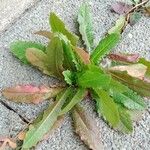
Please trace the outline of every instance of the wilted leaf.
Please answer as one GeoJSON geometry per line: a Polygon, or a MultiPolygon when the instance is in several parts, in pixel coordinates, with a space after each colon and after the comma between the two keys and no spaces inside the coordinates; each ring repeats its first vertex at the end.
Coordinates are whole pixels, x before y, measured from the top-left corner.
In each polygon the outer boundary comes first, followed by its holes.
{"type": "Polygon", "coordinates": [[[49,70],[51,70],[51,73],[59,78],[63,78],[63,77],[62,73],[64,69],[63,68],[63,62],[64,58],[63,47],[60,39],[58,38],[60,37],[56,37],[52,38],[46,49],[47,56],[48,58],[49,70]]]}
{"type": "Polygon", "coordinates": [[[42,51],[35,48],[30,48],[26,50],[26,57],[28,61],[29,62],[34,66],[38,67],[39,69],[40,70],[45,74],[49,75],[53,75],[53,70],[51,71],[49,66],[52,64],[49,64],[49,59],[47,55],[42,51]]]}
{"type": "Polygon", "coordinates": [[[119,62],[117,61],[121,62],[134,63],[138,62],[139,58],[139,54],[125,54],[119,53],[117,54],[109,54],[109,58],[114,61],[116,61],[119,62]]]}
{"type": "Polygon", "coordinates": [[[34,33],[41,36],[43,36],[49,39],[53,38],[54,34],[48,31],[44,30],[41,30],[34,33]]]}
{"type": "Polygon", "coordinates": [[[73,97],[74,98],[69,98],[69,101],[64,108],[62,108],[61,114],[64,114],[68,112],[77,104],[81,101],[82,101],[86,94],[86,89],[78,88],[76,92],[73,97]]]}
{"type": "Polygon", "coordinates": [[[74,50],[77,54],[81,60],[84,64],[89,64],[90,62],[90,55],[82,49],[81,48],[75,47],[74,50]]]}
{"type": "Polygon", "coordinates": [[[26,53],[26,49],[31,48],[36,48],[42,51],[45,51],[46,49],[46,47],[41,44],[33,42],[21,41],[17,41],[12,43],[11,44],[10,48],[12,53],[24,63],[27,64],[28,62],[25,55],[26,53]]]}
{"type": "Polygon", "coordinates": [[[111,71],[111,74],[113,78],[121,82],[126,85],[131,89],[134,91],[135,91],[139,94],[146,97],[150,97],[150,91],[149,93],[150,89],[150,82],[147,82],[147,81],[136,78],[130,76],[126,73],[125,72],[121,72],[117,71],[118,72],[114,71],[111,71]]]}
{"type": "Polygon", "coordinates": [[[115,26],[114,26],[110,29],[108,30],[108,34],[117,33],[121,33],[126,21],[126,18],[124,16],[120,16],[118,20],[116,22],[115,26]]]}
{"type": "Polygon", "coordinates": [[[149,6],[145,7],[145,9],[144,14],[149,17],[150,15],[150,6],[149,6]]]}
{"type": "Polygon", "coordinates": [[[40,119],[33,124],[32,123],[29,127],[29,129],[26,134],[25,140],[24,140],[22,148],[24,149],[28,149],[36,145],[37,143],[38,142],[42,140],[45,134],[49,132],[53,127],[54,123],[56,122],[61,110],[61,108],[69,94],[70,94],[71,90],[69,87],[61,96],[58,100],[55,101],[53,105],[50,105],[44,112],[42,118],[40,115],[40,119]]]}
{"type": "Polygon", "coordinates": [[[95,63],[96,64],[107,54],[109,53],[111,49],[115,47],[118,42],[120,38],[119,34],[109,34],[111,35],[107,35],[104,39],[101,40],[96,48],[93,52],[91,56],[91,61],[95,63]]]}
{"type": "Polygon", "coordinates": [[[128,74],[129,75],[136,78],[143,79],[144,79],[145,74],[147,70],[147,66],[146,66],[142,64],[133,64],[131,65],[117,66],[116,66],[109,68],[109,70],[114,71],[119,71],[124,72],[125,70],[128,74]]]}
{"type": "Polygon", "coordinates": [[[125,133],[129,133],[133,131],[133,127],[131,117],[126,109],[120,106],[118,109],[120,120],[120,122],[116,128],[116,129],[125,133]]]}
{"type": "Polygon", "coordinates": [[[128,12],[132,7],[132,6],[127,4],[123,2],[115,2],[117,3],[113,3],[111,6],[112,11],[113,11],[119,14],[123,14],[128,12]]]}
{"type": "Polygon", "coordinates": [[[142,15],[140,12],[135,12],[131,14],[130,17],[130,25],[133,26],[134,25],[141,19],[142,15]]]}
{"type": "Polygon", "coordinates": [[[96,98],[97,103],[97,107],[99,114],[102,114],[103,118],[113,127],[117,127],[117,126],[120,121],[118,109],[117,105],[114,101],[109,95],[107,92],[101,89],[94,89],[94,91],[95,91],[99,98],[96,98]]]}
{"type": "Polygon", "coordinates": [[[98,127],[96,126],[96,122],[94,122],[94,120],[85,112],[81,106],[77,105],[76,106],[72,113],[74,122],[74,124],[76,132],[80,137],[83,142],[84,140],[84,142],[90,149],[95,150],[104,150],[103,145],[100,138],[99,131],[98,127]]]}
{"type": "Polygon", "coordinates": [[[70,41],[72,45],[76,46],[78,39],[78,37],[77,36],[66,29],[65,25],[55,13],[51,13],[50,16],[50,21],[49,19],[51,27],[53,32],[59,32],[66,36],[67,36],[67,37],[70,41]]]}
{"type": "Polygon", "coordinates": [[[93,44],[94,39],[92,21],[92,17],[90,11],[90,9],[88,5],[84,3],[80,8],[78,15],[79,30],[82,36],[82,38],[85,43],[87,49],[90,54],[91,52],[93,49],[94,42],[93,44]]]}
{"type": "Polygon", "coordinates": [[[0,137],[0,142],[2,142],[2,145],[0,145],[0,150],[6,150],[7,143],[9,146],[10,147],[12,147],[10,148],[15,149],[17,146],[16,142],[12,141],[10,138],[4,137],[0,137]]]}
{"type": "Polygon", "coordinates": [[[17,136],[18,139],[22,141],[25,139],[26,132],[25,131],[21,131],[17,136]]]}
{"type": "Polygon", "coordinates": [[[62,90],[64,89],[60,87],[52,88],[46,86],[42,86],[38,87],[31,85],[21,85],[23,86],[18,86],[4,89],[2,92],[3,94],[6,98],[16,102],[18,102],[33,103],[37,104],[43,101],[44,100],[48,99],[52,97],[54,97],[62,90]]]}

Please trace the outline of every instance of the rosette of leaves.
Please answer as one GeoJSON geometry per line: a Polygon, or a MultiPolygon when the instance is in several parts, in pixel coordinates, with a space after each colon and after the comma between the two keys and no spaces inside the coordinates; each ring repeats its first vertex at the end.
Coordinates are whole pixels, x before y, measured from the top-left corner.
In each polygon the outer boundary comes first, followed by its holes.
{"type": "Polygon", "coordinates": [[[21,147],[23,149],[29,149],[33,147],[49,133],[57,127],[62,121],[64,117],[63,116],[70,111],[73,118],[75,130],[76,132],[90,149],[97,150],[103,149],[102,143],[100,140],[99,132],[95,122],[90,115],[86,113],[80,102],[88,95],[90,96],[92,100],[96,101],[96,110],[99,116],[103,118],[111,127],[125,133],[129,133],[133,131],[133,127],[132,123],[135,119],[135,115],[137,112],[141,112],[146,108],[143,100],[140,95],[150,97],[150,84],[149,80],[150,70],[150,62],[149,62],[143,58],[139,58],[139,55],[135,54],[109,54],[112,49],[116,46],[120,39],[120,33],[115,33],[107,34],[98,44],[97,46],[94,46],[94,39],[91,15],[88,4],[83,4],[80,9],[78,15],[79,28],[85,47],[85,51],[83,48],[79,48],[77,44],[79,39],[78,36],[68,30],[62,20],[54,13],[50,13],[49,23],[50,21],[51,31],[39,31],[35,33],[50,39],[46,46],[37,42],[18,41],[11,44],[11,52],[24,63],[30,65],[34,66],[47,75],[55,77],[62,81],[63,84],[55,87],[42,86],[38,87],[31,85],[21,85],[4,89],[3,94],[6,98],[16,102],[32,103],[36,104],[51,98],[55,98],[53,104],[49,105],[46,110],[39,115],[36,120],[32,122],[26,130],[21,147]],[[107,57],[111,62],[110,66],[105,68],[102,62],[107,57]]]}

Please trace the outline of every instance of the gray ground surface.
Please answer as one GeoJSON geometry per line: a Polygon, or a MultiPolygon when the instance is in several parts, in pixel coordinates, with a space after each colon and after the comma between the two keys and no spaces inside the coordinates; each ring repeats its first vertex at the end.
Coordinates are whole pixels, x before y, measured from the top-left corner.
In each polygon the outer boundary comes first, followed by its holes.
{"type": "MultiPolygon", "coordinates": [[[[0,38],[0,90],[6,87],[18,84],[27,83],[32,83],[37,85],[41,84],[52,84],[57,82],[57,80],[47,77],[43,75],[37,70],[29,66],[26,66],[20,63],[17,59],[13,57],[9,50],[9,46],[10,42],[20,39],[21,40],[31,40],[35,41],[46,42],[46,40],[38,37],[31,33],[40,29],[49,29],[48,20],[49,12],[54,11],[62,18],[71,30],[77,32],[76,28],[77,26],[76,19],[76,15],[78,8],[82,2],[82,0],[41,0],[40,2],[36,3],[36,5],[27,11],[13,24],[5,32],[1,33],[0,38]]],[[[85,101],[85,106],[90,113],[91,111],[91,116],[96,119],[99,129],[101,133],[102,141],[104,144],[106,150],[149,150],[150,140],[150,117],[149,113],[150,107],[150,102],[147,100],[148,109],[145,113],[142,118],[139,122],[134,124],[134,132],[130,135],[124,135],[120,133],[114,131],[109,128],[93,111],[94,107],[92,103],[88,100],[85,101]]],[[[149,18],[143,17],[140,22],[133,27],[128,26],[123,35],[122,40],[118,46],[115,50],[123,52],[125,51],[132,52],[136,52],[150,59],[150,23],[149,18]]],[[[35,149],[38,150],[88,150],[85,146],[73,132],[73,129],[71,125],[72,119],[67,115],[65,121],[62,125],[57,131],[46,140],[38,144],[35,149]]],[[[95,32],[95,43],[98,43],[99,40],[113,24],[116,19],[117,19],[118,15],[110,13],[109,7],[114,0],[91,0],[90,2],[93,13],[95,32]]],[[[23,128],[25,124],[20,118],[17,114],[10,110],[5,107],[0,103],[0,135],[7,136],[14,136],[23,128]]],[[[48,102],[45,102],[39,105],[16,104],[9,102],[1,96],[0,100],[5,102],[10,106],[18,113],[29,120],[35,118],[39,112],[43,110],[48,102]]]]}

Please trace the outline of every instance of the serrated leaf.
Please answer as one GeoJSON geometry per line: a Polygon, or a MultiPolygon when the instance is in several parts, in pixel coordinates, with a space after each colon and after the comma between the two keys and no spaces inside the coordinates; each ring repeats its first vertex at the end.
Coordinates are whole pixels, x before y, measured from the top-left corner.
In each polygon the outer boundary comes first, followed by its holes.
{"type": "Polygon", "coordinates": [[[51,40],[46,49],[47,56],[48,58],[49,70],[51,70],[51,73],[56,76],[60,78],[64,78],[63,77],[62,73],[64,69],[63,68],[63,62],[64,58],[63,47],[60,39],[58,38],[60,37],[55,37],[52,39],[51,40]]]}
{"type": "Polygon", "coordinates": [[[96,99],[97,103],[98,103],[97,105],[98,111],[104,118],[112,127],[117,127],[117,126],[120,121],[119,114],[117,106],[117,104],[115,104],[114,100],[111,98],[107,92],[101,89],[96,89],[98,88],[94,89],[94,91],[95,91],[99,98],[96,99]]]}
{"type": "Polygon", "coordinates": [[[118,125],[116,129],[122,132],[127,133],[131,133],[133,131],[133,127],[131,117],[128,111],[124,108],[120,106],[118,109],[120,119],[120,123],[118,125]]]}
{"type": "Polygon", "coordinates": [[[130,25],[133,26],[134,25],[141,19],[142,15],[140,12],[135,12],[131,14],[130,17],[130,25]]]}
{"type": "Polygon", "coordinates": [[[68,112],[77,104],[81,101],[82,101],[86,94],[86,89],[78,88],[76,92],[72,98],[71,97],[69,101],[64,108],[62,107],[61,115],[62,114],[64,114],[68,112]]]}
{"type": "Polygon", "coordinates": [[[68,70],[64,70],[66,71],[63,71],[64,80],[65,80],[67,84],[72,85],[74,81],[73,82],[74,78],[74,74],[70,71],[68,70]]]}
{"type": "Polygon", "coordinates": [[[90,149],[95,150],[104,150],[103,145],[100,138],[99,131],[98,127],[96,127],[96,122],[89,116],[91,115],[87,115],[87,114],[83,109],[81,106],[77,105],[76,106],[72,113],[73,118],[74,122],[74,124],[76,132],[80,137],[83,142],[84,140],[84,142],[90,149]]]}
{"type": "Polygon", "coordinates": [[[70,94],[71,89],[69,88],[61,95],[60,99],[56,100],[52,106],[51,105],[45,110],[43,115],[41,119],[41,120],[38,121],[33,124],[30,125],[29,129],[26,134],[25,140],[24,140],[22,148],[27,149],[31,148],[37,144],[37,142],[41,141],[44,135],[52,128],[54,124],[57,120],[58,117],[61,110],[61,108],[69,94],[70,94]]]}
{"type": "Polygon", "coordinates": [[[93,29],[92,22],[92,17],[90,11],[90,9],[88,5],[84,3],[80,8],[78,15],[79,30],[82,36],[82,38],[85,43],[87,49],[89,53],[91,53],[93,49],[94,41],[93,29]]]}
{"type": "Polygon", "coordinates": [[[53,32],[59,32],[66,36],[70,41],[72,45],[76,46],[76,45],[78,41],[78,37],[74,34],[69,31],[68,30],[65,26],[65,25],[59,17],[54,13],[50,13],[50,19],[49,19],[51,27],[53,32]]]}
{"type": "Polygon", "coordinates": [[[123,71],[127,72],[127,74],[131,76],[136,78],[143,79],[147,70],[147,66],[146,66],[142,64],[138,63],[139,64],[124,65],[116,66],[109,68],[109,70],[114,71],[118,71],[125,72],[123,71]]]}
{"type": "Polygon", "coordinates": [[[118,14],[124,14],[128,12],[132,7],[132,5],[129,5],[123,2],[115,2],[117,3],[113,3],[111,6],[112,11],[113,11],[118,14]]]}
{"type": "Polygon", "coordinates": [[[150,82],[148,82],[144,79],[145,80],[138,79],[130,76],[126,73],[125,72],[121,72],[117,71],[119,72],[111,72],[112,77],[117,80],[128,86],[128,87],[134,91],[135,91],[142,96],[149,97],[150,97],[150,91],[149,93],[150,89],[150,82]]]}
{"type": "Polygon", "coordinates": [[[95,63],[96,64],[107,54],[109,53],[111,49],[115,47],[118,42],[120,38],[119,34],[109,34],[111,35],[107,35],[104,39],[101,40],[96,48],[93,52],[91,56],[91,61],[95,63]]]}
{"type": "Polygon", "coordinates": [[[33,103],[37,104],[43,101],[44,100],[48,99],[52,97],[55,97],[59,92],[63,90],[63,88],[59,87],[52,88],[45,86],[41,86],[37,87],[32,85],[17,85],[19,86],[4,89],[2,92],[2,93],[6,98],[11,100],[15,102],[22,102],[29,103],[33,103]]]}
{"type": "Polygon", "coordinates": [[[101,87],[103,88],[109,86],[109,85],[111,78],[110,76],[106,74],[102,74],[99,70],[99,73],[96,69],[96,71],[90,70],[88,70],[78,75],[78,77],[77,82],[78,86],[85,88],[92,88],[101,87]]]}
{"type": "Polygon", "coordinates": [[[28,64],[28,62],[25,55],[26,51],[26,49],[31,48],[36,48],[42,50],[40,51],[45,51],[46,49],[46,47],[39,43],[33,42],[21,41],[17,41],[12,43],[11,42],[10,48],[12,53],[23,62],[23,63],[28,64]]]}
{"type": "Polygon", "coordinates": [[[50,70],[49,66],[52,64],[49,64],[49,59],[47,55],[42,51],[35,48],[30,48],[26,50],[26,57],[28,61],[29,62],[34,66],[36,67],[40,70],[45,74],[49,75],[53,75],[53,70],[50,70]]]}
{"type": "Polygon", "coordinates": [[[121,62],[130,63],[134,63],[138,62],[139,58],[139,54],[127,54],[119,53],[117,54],[109,54],[109,58],[114,61],[121,62]]]}
{"type": "Polygon", "coordinates": [[[108,30],[108,34],[116,33],[120,34],[121,33],[126,21],[126,20],[125,16],[120,16],[118,20],[116,22],[115,26],[112,27],[112,28],[108,30]]]}
{"type": "Polygon", "coordinates": [[[54,34],[48,31],[44,30],[41,30],[34,33],[35,34],[45,37],[49,39],[52,39],[54,36],[54,34]]]}

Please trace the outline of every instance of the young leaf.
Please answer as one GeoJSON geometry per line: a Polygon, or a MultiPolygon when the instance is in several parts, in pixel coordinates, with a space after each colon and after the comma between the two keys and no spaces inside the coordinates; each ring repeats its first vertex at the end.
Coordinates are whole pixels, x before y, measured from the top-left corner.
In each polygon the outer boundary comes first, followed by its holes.
{"type": "Polygon", "coordinates": [[[69,102],[67,104],[64,108],[62,108],[61,114],[64,114],[70,111],[75,105],[81,101],[82,101],[86,94],[86,89],[78,88],[77,91],[73,97],[74,98],[70,98],[69,102]]]}
{"type": "Polygon", "coordinates": [[[43,101],[44,100],[54,97],[61,91],[64,89],[60,87],[52,88],[46,86],[42,86],[38,87],[31,85],[21,85],[23,86],[18,86],[4,89],[2,92],[2,93],[6,98],[16,102],[20,102],[31,103],[37,104],[43,101]]]}
{"type": "Polygon", "coordinates": [[[136,12],[132,13],[132,15],[130,17],[130,25],[133,26],[134,25],[141,19],[142,15],[140,12],[136,12]]]}
{"type": "Polygon", "coordinates": [[[101,40],[96,48],[93,52],[91,56],[91,61],[95,63],[96,64],[107,54],[109,53],[111,49],[115,47],[115,46],[118,42],[120,38],[119,34],[109,34],[111,35],[107,35],[104,39],[101,40]]]}
{"type": "Polygon", "coordinates": [[[76,45],[78,41],[78,37],[77,36],[66,29],[65,25],[59,17],[54,13],[50,13],[50,19],[49,19],[51,27],[53,32],[59,32],[66,36],[70,41],[72,45],[76,46],[76,45]]]}
{"type": "Polygon", "coordinates": [[[119,53],[117,54],[109,54],[109,58],[114,61],[121,62],[130,63],[134,63],[138,62],[139,58],[139,54],[125,54],[119,53]]]}
{"type": "Polygon", "coordinates": [[[33,34],[35,34],[46,37],[46,38],[51,39],[54,37],[54,34],[48,31],[42,30],[36,32],[33,34]]]}
{"type": "Polygon", "coordinates": [[[73,72],[69,71],[70,70],[66,70],[64,71],[63,72],[64,80],[65,80],[67,84],[72,85],[74,81],[72,80],[74,80],[74,76],[73,72]]]}
{"type": "Polygon", "coordinates": [[[63,62],[64,58],[63,47],[60,39],[58,38],[60,37],[55,37],[52,39],[51,40],[46,49],[47,56],[48,58],[49,70],[51,70],[51,73],[56,76],[60,78],[64,78],[63,77],[62,73],[64,69],[63,68],[63,62]]]}
{"type": "Polygon", "coordinates": [[[93,44],[94,40],[93,30],[92,21],[92,17],[90,11],[90,9],[88,5],[84,3],[80,8],[78,15],[79,30],[82,36],[83,41],[84,41],[86,46],[89,53],[91,53],[91,52],[93,48],[94,42],[93,44]]]}
{"type": "Polygon", "coordinates": [[[118,109],[119,112],[120,122],[117,127],[116,129],[125,133],[131,133],[133,131],[133,127],[131,117],[126,109],[120,106],[118,109]]]}
{"type": "Polygon", "coordinates": [[[56,100],[53,105],[51,105],[45,110],[43,115],[41,119],[37,119],[39,120],[35,122],[36,123],[30,125],[29,128],[28,132],[26,134],[25,140],[24,140],[22,148],[24,149],[28,149],[31,148],[37,144],[37,142],[41,141],[44,135],[51,130],[53,126],[55,122],[56,122],[61,110],[61,108],[69,94],[70,94],[71,89],[69,88],[61,95],[60,99],[56,100]]]}
{"type": "Polygon", "coordinates": [[[28,62],[25,55],[26,53],[26,49],[31,48],[36,48],[42,51],[45,51],[46,49],[46,47],[41,44],[33,42],[21,41],[17,41],[12,43],[11,44],[10,48],[12,53],[23,62],[23,63],[28,64],[28,62]]]}
{"type": "Polygon", "coordinates": [[[120,16],[118,20],[116,22],[115,26],[114,26],[110,29],[108,30],[108,34],[116,33],[120,34],[121,33],[126,21],[126,20],[124,16],[120,16]]]}
{"type": "Polygon", "coordinates": [[[91,88],[95,87],[94,88],[98,87],[102,87],[103,88],[109,86],[109,85],[111,78],[110,76],[106,74],[101,74],[103,73],[96,71],[88,70],[84,72],[83,73],[78,75],[77,83],[80,87],[87,88],[91,88]]]}
{"type": "Polygon", "coordinates": [[[26,57],[28,61],[29,62],[34,66],[38,67],[40,71],[41,70],[44,74],[51,75],[53,75],[53,69],[52,72],[49,68],[49,67],[51,64],[50,65],[48,59],[49,61],[49,59],[46,54],[42,51],[35,48],[30,48],[26,50],[26,57]]]}
{"type": "Polygon", "coordinates": [[[99,98],[96,99],[96,100],[98,104],[97,103],[98,112],[101,113],[105,120],[106,119],[111,126],[112,124],[112,127],[117,127],[117,126],[120,121],[119,114],[117,106],[117,104],[115,104],[114,100],[111,98],[107,92],[101,89],[97,89],[99,88],[95,89],[94,90],[98,96],[99,98]]]}
{"type": "Polygon", "coordinates": [[[98,128],[96,127],[96,123],[94,121],[90,116],[91,115],[87,115],[87,114],[83,109],[81,106],[77,105],[76,106],[74,110],[73,108],[72,114],[74,122],[74,124],[76,132],[80,137],[83,142],[84,140],[84,142],[90,149],[95,150],[104,150],[102,142],[101,142],[98,128]]]}
{"type": "Polygon", "coordinates": [[[150,89],[150,82],[147,82],[144,78],[144,80],[139,79],[129,76],[127,73],[123,72],[115,72],[111,71],[111,74],[113,78],[123,83],[128,86],[128,87],[134,91],[135,91],[139,94],[146,97],[150,97],[150,91],[149,93],[150,89]]]}
{"type": "Polygon", "coordinates": [[[145,65],[141,64],[133,64],[131,65],[117,66],[116,66],[109,68],[109,70],[114,71],[119,71],[124,72],[125,70],[128,74],[129,75],[136,78],[143,79],[147,70],[147,67],[145,65]]]}
{"type": "Polygon", "coordinates": [[[117,3],[113,3],[111,6],[112,11],[113,11],[118,14],[123,14],[128,12],[132,7],[132,5],[129,5],[125,3],[121,2],[115,2],[117,3]]]}

